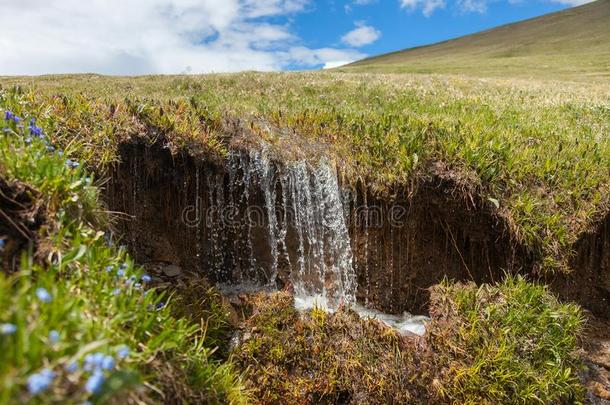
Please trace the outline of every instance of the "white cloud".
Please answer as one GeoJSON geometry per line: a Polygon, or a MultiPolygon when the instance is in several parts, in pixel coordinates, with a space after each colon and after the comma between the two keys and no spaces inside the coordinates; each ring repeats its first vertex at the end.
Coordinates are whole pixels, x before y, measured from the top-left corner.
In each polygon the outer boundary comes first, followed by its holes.
{"type": "Polygon", "coordinates": [[[0,75],[81,72],[93,72],[109,74],[179,73],[187,70],[194,73],[247,70],[277,70],[292,66],[311,67],[325,64],[330,61],[355,59],[365,56],[352,49],[309,49],[299,45],[299,39],[290,31],[289,18],[291,14],[305,11],[310,0],[21,0],[0,0],[0,28],[0,75]]]}
{"type": "MultiPolygon", "coordinates": [[[[399,5],[403,8],[413,11],[421,9],[423,14],[427,17],[430,17],[436,10],[446,8],[449,3],[445,0],[399,0],[399,5]]],[[[497,0],[455,0],[454,5],[456,10],[466,13],[485,13],[488,8],[488,4],[497,0]]],[[[574,6],[580,5],[591,2],[596,0],[543,0],[545,1],[574,6]]],[[[521,3],[527,0],[508,0],[509,3],[514,4],[521,3]]]]}
{"type": "Polygon", "coordinates": [[[441,9],[446,7],[446,3],[445,0],[400,0],[401,8],[405,8],[412,11],[421,8],[423,13],[426,17],[430,17],[437,9],[441,9]]]}
{"type": "Polygon", "coordinates": [[[564,4],[572,6],[575,6],[582,5],[596,0],[549,0],[556,3],[564,4]]]}
{"type": "Polygon", "coordinates": [[[371,26],[366,25],[362,22],[356,23],[357,27],[343,36],[340,40],[345,44],[354,47],[359,47],[367,45],[372,43],[378,40],[381,36],[381,32],[371,26]]]}
{"type": "Polygon", "coordinates": [[[485,13],[487,10],[487,6],[488,0],[457,0],[456,2],[459,9],[464,12],[468,12],[485,13]]]}
{"type": "Polygon", "coordinates": [[[331,69],[343,66],[351,63],[355,61],[356,60],[347,60],[343,61],[330,61],[326,63],[323,67],[323,69],[331,69]]]}

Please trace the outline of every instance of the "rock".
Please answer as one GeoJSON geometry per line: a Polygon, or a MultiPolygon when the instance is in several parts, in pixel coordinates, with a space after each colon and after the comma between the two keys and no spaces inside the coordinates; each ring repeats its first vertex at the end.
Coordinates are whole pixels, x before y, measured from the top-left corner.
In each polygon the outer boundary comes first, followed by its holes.
{"type": "Polygon", "coordinates": [[[163,268],[163,272],[166,276],[171,277],[177,277],[181,275],[182,273],[182,268],[176,265],[171,264],[163,268]]]}

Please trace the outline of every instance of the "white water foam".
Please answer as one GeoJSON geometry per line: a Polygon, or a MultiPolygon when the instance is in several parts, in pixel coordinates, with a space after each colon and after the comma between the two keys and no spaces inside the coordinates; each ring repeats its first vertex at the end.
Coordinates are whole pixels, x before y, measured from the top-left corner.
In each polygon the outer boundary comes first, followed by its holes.
{"type": "MultiPolygon", "coordinates": [[[[361,318],[368,319],[375,319],[380,321],[389,327],[395,329],[402,334],[414,334],[422,337],[426,331],[425,323],[430,321],[430,317],[412,315],[406,312],[401,315],[394,315],[375,310],[356,304],[351,307],[361,318]]],[[[300,311],[305,311],[317,308],[333,313],[337,308],[330,304],[324,296],[320,295],[311,295],[309,296],[295,296],[294,299],[296,308],[300,311]]]]}

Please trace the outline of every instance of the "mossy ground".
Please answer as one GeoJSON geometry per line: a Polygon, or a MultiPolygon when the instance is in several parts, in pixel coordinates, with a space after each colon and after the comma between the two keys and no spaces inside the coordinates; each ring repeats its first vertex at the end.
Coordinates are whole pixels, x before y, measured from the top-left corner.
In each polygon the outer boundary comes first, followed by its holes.
{"type": "Polygon", "coordinates": [[[576,338],[584,323],[577,306],[561,304],[543,287],[528,283],[522,279],[509,277],[502,284],[481,286],[446,283],[433,288],[431,307],[432,321],[427,325],[428,333],[422,338],[402,336],[378,321],[359,318],[357,314],[345,308],[331,314],[315,309],[300,315],[293,307],[292,297],[286,293],[256,296],[252,301],[253,314],[248,320],[235,354],[237,363],[248,370],[246,383],[260,403],[276,403],[280,401],[314,403],[490,403],[574,403],[583,399],[584,391],[578,376],[581,365],[576,352],[576,338]]]}

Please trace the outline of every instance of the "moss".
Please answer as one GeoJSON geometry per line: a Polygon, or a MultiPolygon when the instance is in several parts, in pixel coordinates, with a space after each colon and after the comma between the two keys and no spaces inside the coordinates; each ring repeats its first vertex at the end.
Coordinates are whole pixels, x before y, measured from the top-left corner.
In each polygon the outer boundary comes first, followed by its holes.
{"type": "Polygon", "coordinates": [[[576,338],[581,333],[582,317],[577,306],[561,304],[541,286],[529,283],[520,278],[509,278],[501,284],[480,286],[446,283],[433,288],[431,308],[432,319],[423,338],[401,336],[394,330],[374,320],[361,319],[346,307],[332,314],[316,308],[301,315],[293,308],[291,296],[286,293],[256,296],[253,301],[254,314],[247,320],[240,344],[234,351],[238,365],[248,370],[246,382],[260,403],[283,401],[294,403],[490,403],[573,403],[583,399],[584,389],[578,378],[580,365],[576,352],[576,338]]]}
{"type": "Polygon", "coordinates": [[[254,314],[248,319],[241,343],[234,352],[238,364],[248,370],[246,382],[260,403],[272,403],[278,401],[289,403],[354,403],[423,402],[427,399],[426,391],[417,390],[431,381],[425,370],[419,367],[419,359],[412,357],[417,345],[376,321],[360,319],[357,314],[347,309],[342,309],[335,313],[327,313],[316,308],[301,316],[294,308],[292,298],[287,292],[269,295],[260,294],[253,299],[254,314]]]}

